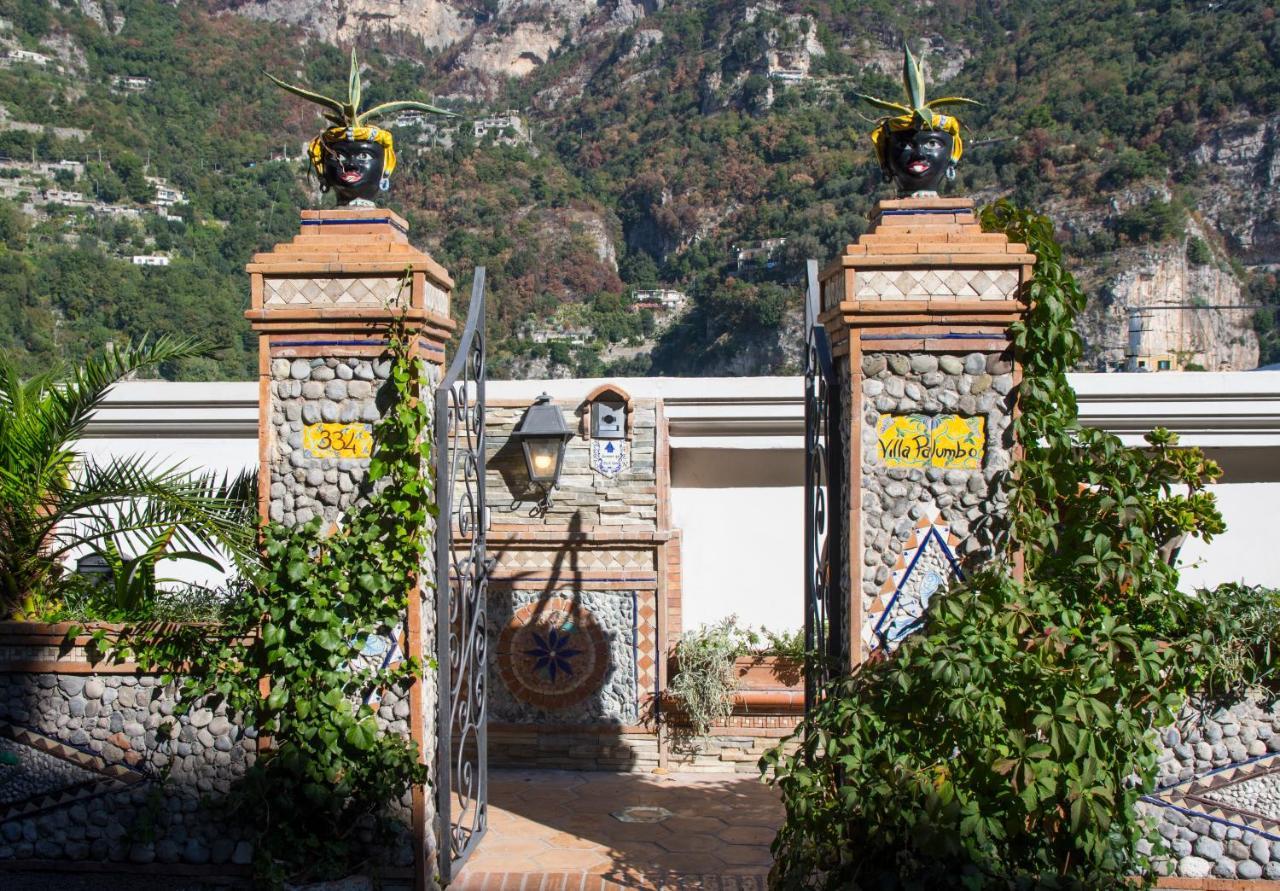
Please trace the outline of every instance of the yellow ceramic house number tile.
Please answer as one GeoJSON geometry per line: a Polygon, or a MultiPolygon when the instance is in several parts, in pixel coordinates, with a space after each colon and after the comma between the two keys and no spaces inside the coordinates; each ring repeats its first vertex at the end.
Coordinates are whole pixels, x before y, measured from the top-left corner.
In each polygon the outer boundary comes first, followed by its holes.
{"type": "Polygon", "coordinates": [[[305,425],[303,429],[303,447],[309,457],[316,458],[368,458],[372,451],[372,429],[370,424],[317,423],[305,425]]]}

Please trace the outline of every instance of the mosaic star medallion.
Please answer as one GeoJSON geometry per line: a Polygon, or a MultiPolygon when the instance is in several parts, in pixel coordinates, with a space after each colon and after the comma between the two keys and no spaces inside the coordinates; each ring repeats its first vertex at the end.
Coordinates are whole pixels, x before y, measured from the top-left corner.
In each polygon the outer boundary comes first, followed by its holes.
{"type": "Polygon", "coordinates": [[[527,704],[549,709],[565,709],[579,704],[599,692],[609,667],[610,651],[608,639],[592,614],[582,605],[560,596],[521,605],[501,633],[497,650],[497,667],[504,683],[514,698],[527,704]]]}
{"type": "Polygon", "coordinates": [[[933,595],[947,586],[953,577],[964,579],[953,549],[959,542],[951,533],[949,524],[940,521],[936,515],[921,519],[912,533],[890,577],[872,604],[863,627],[864,645],[870,650],[892,651],[907,636],[919,627],[933,595]]]}

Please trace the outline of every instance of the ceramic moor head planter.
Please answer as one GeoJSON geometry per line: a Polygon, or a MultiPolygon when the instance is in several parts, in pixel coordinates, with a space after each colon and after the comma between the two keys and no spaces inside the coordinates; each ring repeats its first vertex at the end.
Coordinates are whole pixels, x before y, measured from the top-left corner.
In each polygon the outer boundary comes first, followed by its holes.
{"type": "Polygon", "coordinates": [[[410,109],[451,116],[450,112],[425,103],[407,100],[383,103],[363,112],[359,110],[362,86],[357,56],[353,48],[351,55],[347,101],[343,102],[284,82],[268,74],[268,78],[286,91],[326,108],[324,116],[332,125],[311,141],[308,154],[314,171],[320,179],[322,191],[334,190],[340,206],[356,201],[370,202],[378,193],[388,191],[390,176],[397,164],[391,132],[367,123],[383,115],[410,109]]]}
{"type": "Polygon", "coordinates": [[[954,117],[939,113],[935,109],[943,106],[960,104],[979,105],[975,100],[959,97],[946,97],[926,102],[923,72],[908,48],[904,46],[903,82],[909,105],[863,95],[859,97],[878,108],[895,114],[880,118],[871,136],[885,180],[893,180],[903,195],[934,195],[944,179],[954,178],[955,167],[963,152],[959,121],[954,117]]]}

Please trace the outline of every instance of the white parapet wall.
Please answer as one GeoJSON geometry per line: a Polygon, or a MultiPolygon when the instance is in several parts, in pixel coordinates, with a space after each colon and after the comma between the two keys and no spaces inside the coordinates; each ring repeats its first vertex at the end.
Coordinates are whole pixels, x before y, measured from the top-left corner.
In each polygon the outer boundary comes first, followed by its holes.
{"type": "MultiPolygon", "coordinates": [[[[669,424],[672,525],[683,533],[684,626],[691,627],[736,613],[743,622],[778,629],[797,627],[802,622],[803,510],[803,382],[792,378],[663,378],[490,381],[487,392],[493,401],[530,402],[543,391],[561,400],[583,399],[602,383],[614,383],[636,398],[661,398],[669,424]]],[[[1214,488],[1229,529],[1210,543],[1192,541],[1182,550],[1183,584],[1189,589],[1233,580],[1280,587],[1280,557],[1273,518],[1280,503],[1280,373],[1274,372],[1072,375],[1083,422],[1116,432],[1127,444],[1139,445],[1146,430],[1162,425],[1180,434],[1185,445],[1200,446],[1223,465],[1226,476],[1214,488]]],[[[94,456],[135,453],[233,472],[257,463],[257,384],[129,382],[118,386],[93,422],[81,449],[94,456]]]]}

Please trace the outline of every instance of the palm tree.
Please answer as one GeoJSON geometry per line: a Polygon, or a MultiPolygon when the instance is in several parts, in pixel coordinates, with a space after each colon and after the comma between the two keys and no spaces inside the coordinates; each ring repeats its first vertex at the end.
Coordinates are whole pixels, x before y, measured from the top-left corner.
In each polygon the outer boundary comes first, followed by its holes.
{"type": "Polygon", "coordinates": [[[141,456],[118,457],[102,462],[85,458],[75,449],[93,413],[100,407],[113,385],[141,368],[206,354],[209,349],[198,341],[167,336],[122,347],[108,346],[104,353],[72,368],[57,368],[23,381],[11,359],[0,353],[0,617],[34,617],[58,604],[73,581],[64,563],[78,551],[110,552],[129,542],[157,559],[170,548],[191,552],[222,552],[240,565],[252,559],[255,543],[254,473],[232,476],[193,472],[181,465],[141,456]]]}

